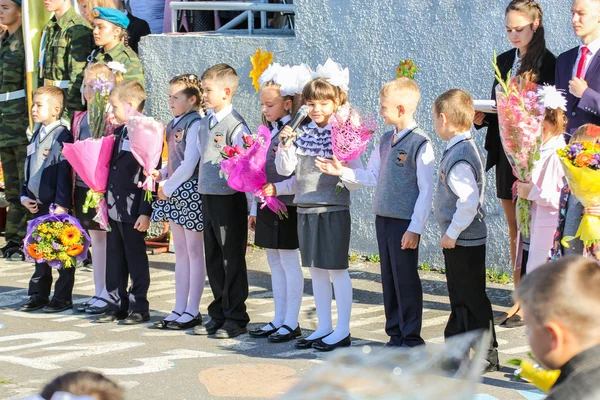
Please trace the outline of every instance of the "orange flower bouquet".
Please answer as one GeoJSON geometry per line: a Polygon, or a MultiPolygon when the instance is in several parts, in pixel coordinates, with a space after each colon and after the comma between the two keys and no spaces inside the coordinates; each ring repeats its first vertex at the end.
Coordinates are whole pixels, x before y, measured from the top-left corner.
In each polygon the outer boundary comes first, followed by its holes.
{"type": "Polygon", "coordinates": [[[81,226],[77,219],[67,214],[48,214],[29,221],[28,226],[27,234],[24,240],[26,260],[38,263],[47,262],[52,268],[70,268],[74,267],[77,261],[82,261],[86,259],[90,241],[89,236],[81,226]]]}

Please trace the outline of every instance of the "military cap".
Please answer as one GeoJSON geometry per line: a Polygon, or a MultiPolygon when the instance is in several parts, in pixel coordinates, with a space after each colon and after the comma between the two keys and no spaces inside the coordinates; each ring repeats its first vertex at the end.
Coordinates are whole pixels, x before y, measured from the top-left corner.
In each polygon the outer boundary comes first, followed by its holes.
{"type": "Polygon", "coordinates": [[[22,1],[20,0],[11,0],[14,2],[20,5],[21,6],[22,5],[22,1]]]}
{"type": "Polygon", "coordinates": [[[117,9],[113,8],[109,8],[95,7],[92,12],[92,15],[96,18],[105,20],[125,29],[127,29],[130,23],[128,17],[121,11],[117,9]]]}

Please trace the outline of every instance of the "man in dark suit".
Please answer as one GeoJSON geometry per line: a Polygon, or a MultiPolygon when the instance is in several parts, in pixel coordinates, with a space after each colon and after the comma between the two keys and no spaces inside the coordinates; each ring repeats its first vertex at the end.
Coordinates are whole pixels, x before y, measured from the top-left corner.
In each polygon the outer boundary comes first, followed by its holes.
{"type": "Polygon", "coordinates": [[[561,54],[557,59],[556,78],[556,88],[563,89],[567,94],[567,114],[568,122],[567,131],[570,135],[579,127],[584,124],[589,123],[600,125],[600,51],[600,2],[596,0],[574,0],[572,4],[572,22],[575,34],[582,41],[581,45],[573,48],[561,54]]]}
{"type": "Polygon", "coordinates": [[[151,34],[151,31],[149,25],[146,21],[136,17],[132,14],[130,10],[126,10],[124,4],[124,0],[113,0],[116,8],[125,13],[130,21],[129,25],[127,29],[128,35],[128,44],[135,53],[138,53],[138,47],[141,37],[151,34]]]}

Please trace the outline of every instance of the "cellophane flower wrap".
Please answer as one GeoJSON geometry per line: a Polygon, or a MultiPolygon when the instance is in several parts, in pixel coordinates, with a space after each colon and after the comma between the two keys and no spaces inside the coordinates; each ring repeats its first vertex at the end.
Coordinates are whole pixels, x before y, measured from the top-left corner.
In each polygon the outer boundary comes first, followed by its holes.
{"type": "Polygon", "coordinates": [[[560,376],[560,370],[548,370],[539,365],[535,360],[535,358],[531,352],[527,353],[534,361],[533,363],[527,360],[516,359],[508,360],[506,363],[520,367],[513,373],[514,378],[526,380],[531,383],[536,387],[546,393],[550,392],[550,391],[560,376]]]}
{"type": "MultiPolygon", "coordinates": [[[[592,205],[600,204],[600,143],[584,142],[582,143],[573,143],[557,151],[565,172],[571,192],[582,204],[585,208],[592,205]]],[[[571,240],[578,237],[588,247],[598,244],[600,240],[600,218],[596,216],[590,215],[584,213],[578,229],[574,237],[564,237],[561,241],[564,247],[570,247],[568,243],[571,240]]]]}
{"type": "Polygon", "coordinates": [[[265,166],[267,158],[267,153],[271,143],[271,132],[266,126],[260,125],[256,137],[245,137],[244,141],[246,149],[244,150],[236,146],[237,150],[232,150],[230,157],[221,161],[221,168],[228,176],[228,185],[233,189],[242,192],[248,192],[259,198],[263,204],[261,208],[267,207],[279,216],[280,219],[287,218],[287,207],[277,197],[271,196],[266,196],[262,190],[262,186],[267,183],[267,179],[265,171],[265,166]]]}
{"type": "Polygon", "coordinates": [[[110,230],[108,221],[107,208],[105,197],[111,157],[115,141],[114,135],[94,139],[90,138],[85,140],[64,144],[63,154],[73,169],[90,189],[88,190],[82,210],[85,214],[90,208],[95,208],[96,212],[95,221],[99,223],[101,229],[110,230]]]}
{"type": "MultiPolygon", "coordinates": [[[[371,116],[363,117],[358,108],[349,106],[343,106],[332,116],[331,127],[332,153],[341,161],[346,162],[351,161],[361,156],[365,151],[369,142],[373,136],[376,128],[376,124],[375,119],[371,116]]],[[[341,178],[336,187],[336,193],[340,193],[344,187],[341,178]]]]}
{"type": "MultiPolygon", "coordinates": [[[[499,84],[496,88],[498,114],[500,138],[507,158],[512,167],[513,173],[519,181],[530,182],[535,162],[540,158],[539,151],[542,143],[543,123],[545,109],[539,100],[537,93],[539,86],[518,76],[511,78],[509,73],[507,78],[503,78],[495,62],[494,66],[499,84]]],[[[523,237],[530,237],[531,201],[516,196],[516,183],[513,187],[513,195],[516,199],[516,210],[517,224],[523,237]]]]}
{"type": "Polygon", "coordinates": [[[54,268],[74,268],[77,261],[82,261],[86,259],[90,242],[89,236],[81,226],[77,219],[67,214],[50,214],[38,217],[28,222],[28,226],[27,233],[24,240],[25,254],[26,260],[41,263],[45,262],[54,268]]]}
{"type": "Polygon", "coordinates": [[[109,107],[108,98],[113,87],[114,87],[114,83],[109,80],[102,74],[98,74],[92,82],[94,93],[92,100],[88,104],[88,122],[92,139],[102,138],[105,134],[107,122],[108,109],[109,107]]]}
{"type": "MultiPolygon", "coordinates": [[[[151,171],[155,169],[161,160],[165,131],[165,126],[160,122],[150,117],[145,116],[126,104],[125,103],[126,119],[126,125],[132,154],[145,171],[151,171]]],[[[138,182],[138,187],[145,189],[145,200],[151,202],[153,198],[152,192],[156,190],[156,183],[149,173],[144,182],[138,182]]]]}

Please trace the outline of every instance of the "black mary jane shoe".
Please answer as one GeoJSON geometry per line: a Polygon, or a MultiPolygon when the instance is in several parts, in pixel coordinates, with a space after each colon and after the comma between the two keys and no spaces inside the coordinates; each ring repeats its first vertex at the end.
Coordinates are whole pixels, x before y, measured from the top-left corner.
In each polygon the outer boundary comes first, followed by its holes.
{"type": "Polygon", "coordinates": [[[298,339],[294,345],[297,349],[307,349],[312,348],[312,344],[317,341],[322,339],[330,335],[333,332],[330,332],[330,333],[321,337],[313,339],[302,338],[298,339]]]}
{"type": "Polygon", "coordinates": [[[351,347],[351,337],[349,334],[348,336],[334,344],[329,344],[325,343],[322,339],[317,340],[312,344],[312,348],[316,350],[324,352],[328,352],[333,350],[339,347],[351,347]]]}
{"type": "Polygon", "coordinates": [[[248,332],[249,336],[255,338],[263,338],[268,337],[278,331],[279,327],[278,329],[272,322],[269,322],[269,326],[273,328],[269,330],[264,330],[261,328],[257,328],[252,330],[248,332]]]}
{"type": "Polygon", "coordinates": [[[90,301],[78,304],[75,308],[76,311],[79,312],[85,312],[87,308],[91,306],[91,303],[93,303],[100,298],[96,297],[98,296],[93,296],[90,301]]]}
{"type": "Polygon", "coordinates": [[[182,313],[186,314],[192,317],[191,321],[183,322],[173,321],[167,322],[166,327],[173,330],[183,330],[195,327],[195,326],[202,325],[202,316],[200,312],[195,316],[187,312],[182,313]]]}
{"type": "MultiPolygon", "coordinates": [[[[166,329],[168,324],[175,321],[176,320],[172,320],[168,321],[164,318],[160,320],[153,323],[154,327],[154,328],[161,329],[166,329]]],[[[173,311],[169,314],[174,314],[180,317],[181,315],[180,313],[173,311]]]]}
{"type": "Polygon", "coordinates": [[[268,336],[268,341],[274,343],[281,343],[290,341],[299,337],[303,334],[299,325],[298,325],[296,329],[292,330],[288,325],[282,325],[281,327],[288,331],[288,333],[282,334],[276,332],[268,336]]]}

